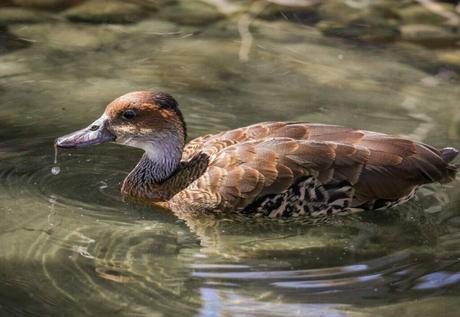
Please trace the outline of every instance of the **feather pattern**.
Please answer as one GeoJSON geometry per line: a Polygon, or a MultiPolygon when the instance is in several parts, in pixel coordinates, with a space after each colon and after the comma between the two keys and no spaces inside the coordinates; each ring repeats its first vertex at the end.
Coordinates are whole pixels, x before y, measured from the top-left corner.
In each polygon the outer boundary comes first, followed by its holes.
{"type": "MultiPolygon", "coordinates": [[[[411,195],[418,186],[432,182],[446,183],[454,179],[457,168],[444,160],[439,150],[424,144],[380,133],[352,129],[339,126],[296,122],[266,122],[213,135],[209,135],[195,139],[185,146],[182,159],[185,163],[200,153],[208,158],[208,166],[201,176],[171,198],[169,205],[171,209],[189,211],[219,211],[244,212],[257,201],[264,197],[269,197],[287,193],[302,179],[310,176],[308,185],[329,186],[351,186],[353,194],[345,206],[366,207],[381,201],[398,202],[411,195]]],[[[270,215],[280,216],[285,213],[276,212],[270,215]]],[[[312,216],[315,212],[306,212],[312,216]]]]}

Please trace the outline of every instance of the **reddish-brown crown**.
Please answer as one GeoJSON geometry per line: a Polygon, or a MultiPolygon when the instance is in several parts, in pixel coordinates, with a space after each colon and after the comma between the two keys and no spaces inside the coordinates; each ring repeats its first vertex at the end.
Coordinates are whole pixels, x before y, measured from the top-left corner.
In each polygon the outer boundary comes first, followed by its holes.
{"type": "Polygon", "coordinates": [[[186,127],[182,114],[175,99],[169,94],[160,92],[144,91],[137,91],[128,93],[112,101],[106,108],[105,113],[108,117],[115,132],[130,132],[134,133],[144,131],[172,128],[181,130],[185,140],[186,127]]]}

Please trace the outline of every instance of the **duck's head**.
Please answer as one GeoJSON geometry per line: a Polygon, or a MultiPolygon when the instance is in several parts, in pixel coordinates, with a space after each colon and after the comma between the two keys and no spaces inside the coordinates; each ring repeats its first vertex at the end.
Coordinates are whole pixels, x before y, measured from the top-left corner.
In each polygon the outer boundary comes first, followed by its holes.
{"type": "Polygon", "coordinates": [[[156,157],[171,154],[177,151],[181,152],[185,142],[185,124],[177,103],[173,97],[166,93],[146,91],[139,91],[126,94],[109,103],[101,117],[85,128],[58,138],[55,143],[60,148],[81,148],[107,142],[113,142],[143,149],[149,157],[156,157]]]}

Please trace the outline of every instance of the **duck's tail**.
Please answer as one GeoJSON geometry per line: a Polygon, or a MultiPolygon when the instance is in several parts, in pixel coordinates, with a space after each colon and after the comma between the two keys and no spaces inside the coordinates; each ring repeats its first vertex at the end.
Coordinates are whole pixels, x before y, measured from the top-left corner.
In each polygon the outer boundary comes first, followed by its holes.
{"type": "Polygon", "coordinates": [[[447,147],[440,150],[441,156],[442,159],[447,163],[447,167],[450,180],[454,180],[456,176],[459,166],[458,164],[448,164],[451,162],[456,158],[459,153],[460,152],[456,149],[452,147],[447,147]]]}
{"type": "Polygon", "coordinates": [[[447,147],[440,150],[442,159],[447,163],[449,163],[455,159],[459,152],[458,150],[452,147],[447,147]]]}

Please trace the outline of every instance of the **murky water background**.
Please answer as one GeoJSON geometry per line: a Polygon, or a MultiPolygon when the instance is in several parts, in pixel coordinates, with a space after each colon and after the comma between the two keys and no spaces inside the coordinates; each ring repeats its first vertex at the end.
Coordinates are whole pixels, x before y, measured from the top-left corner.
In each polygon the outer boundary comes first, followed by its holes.
{"type": "Polygon", "coordinates": [[[460,35],[455,1],[439,3],[433,7],[431,1],[300,1],[307,5],[296,8],[261,1],[122,1],[10,0],[0,5],[0,316],[454,316],[460,311],[460,182],[426,187],[414,201],[394,210],[342,218],[322,226],[241,219],[182,219],[162,210],[123,202],[118,192],[121,182],[142,154],[137,150],[111,145],[60,153],[60,175],[52,175],[54,138],[92,122],[112,99],[131,90],[151,89],[168,91],[178,98],[187,121],[190,137],[267,120],[298,120],[331,123],[409,136],[439,146],[460,146],[460,35]]]}

